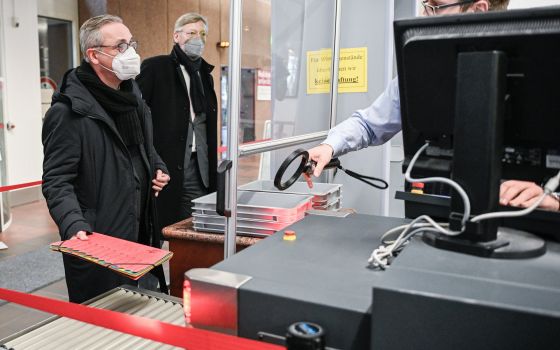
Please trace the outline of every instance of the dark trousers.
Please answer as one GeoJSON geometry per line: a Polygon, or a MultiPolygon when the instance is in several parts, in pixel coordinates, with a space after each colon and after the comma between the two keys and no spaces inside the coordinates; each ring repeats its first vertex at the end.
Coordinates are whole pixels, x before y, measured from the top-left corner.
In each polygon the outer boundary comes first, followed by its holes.
{"type": "Polygon", "coordinates": [[[183,183],[182,192],[180,202],[180,212],[181,220],[192,216],[192,209],[193,205],[192,200],[208,194],[208,190],[204,185],[201,177],[197,159],[196,157],[196,153],[192,153],[190,159],[188,166],[184,168],[183,183]]]}
{"type": "Polygon", "coordinates": [[[137,285],[137,282],[108,269],[84,260],[66,254],[62,254],[65,272],[66,282],[68,290],[69,301],[76,303],[82,303],[107,291],[125,284],[133,285],[137,285]]]}

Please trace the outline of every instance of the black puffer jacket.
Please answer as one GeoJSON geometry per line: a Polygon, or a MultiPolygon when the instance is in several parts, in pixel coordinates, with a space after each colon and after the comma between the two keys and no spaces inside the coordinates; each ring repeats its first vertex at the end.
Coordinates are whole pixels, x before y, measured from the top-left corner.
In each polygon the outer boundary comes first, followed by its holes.
{"type": "MultiPolygon", "coordinates": [[[[45,117],[42,133],[44,149],[43,176],[43,192],[51,215],[58,226],[62,239],[67,239],[81,230],[99,232],[131,241],[138,241],[136,205],[137,191],[132,161],[127,148],[118,133],[114,122],[75,75],[75,70],[70,70],[65,76],[59,92],[53,96],[52,104],[45,117]]],[[[110,281],[113,277],[102,276],[87,269],[94,265],[75,260],[71,264],[65,256],[65,265],[68,288],[75,287],[85,294],[77,298],[70,295],[72,301],[81,301],[114,287],[122,281],[110,281]],[[83,289],[94,289],[94,291],[83,291],[83,289]]],[[[137,85],[133,81],[133,90],[139,101],[138,113],[144,130],[146,160],[152,178],[158,168],[168,174],[167,168],[153,147],[152,125],[150,111],[142,99],[137,85]]],[[[149,233],[154,246],[159,246],[160,232],[156,222],[155,203],[152,195],[145,207],[149,233]]],[[[151,183],[145,183],[149,188],[147,193],[151,193],[151,183]]]]}

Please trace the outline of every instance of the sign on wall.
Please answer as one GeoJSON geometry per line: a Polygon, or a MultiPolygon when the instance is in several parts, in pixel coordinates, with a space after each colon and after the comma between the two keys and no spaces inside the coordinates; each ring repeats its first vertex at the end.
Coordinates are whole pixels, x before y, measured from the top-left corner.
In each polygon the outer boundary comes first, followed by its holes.
{"type": "MultiPolygon", "coordinates": [[[[340,50],[338,85],[338,93],[363,92],[367,92],[367,47],[361,47],[359,48],[346,48],[340,50]]],[[[330,85],[332,53],[330,49],[315,51],[307,51],[307,93],[312,94],[329,93],[330,89],[330,85]]]]}
{"type": "Polygon", "coordinates": [[[270,101],[271,99],[271,71],[268,69],[257,69],[257,100],[270,101]]]}

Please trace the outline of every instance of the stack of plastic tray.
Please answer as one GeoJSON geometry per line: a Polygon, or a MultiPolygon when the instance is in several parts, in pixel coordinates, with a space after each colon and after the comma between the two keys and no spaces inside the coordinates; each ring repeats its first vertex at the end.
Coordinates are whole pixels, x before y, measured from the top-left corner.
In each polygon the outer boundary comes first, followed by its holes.
{"type": "Polygon", "coordinates": [[[342,198],[341,194],[342,184],[314,183],[312,188],[310,189],[306,182],[296,182],[286,190],[280,191],[274,186],[273,181],[267,180],[258,180],[239,187],[239,190],[265,192],[277,192],[286,194],[313,195],[312,203],[313,209],[326,210],[337,210],[341,208],[341,204],[342,198]]]}
{"type": "MultiPolygon", "coordinates": [[[[263,237],[282,229],[303,218],[306,211],[312,208],[312,195],[257,192],[253,191],[238,191],[237,208],[237,235],[263,237]]],[[[203,197],[193,200],[193,226],[195,230],[200,231],[218,233],[225,233],[225,218],[216,213],[216,192],[203,197]]]]}

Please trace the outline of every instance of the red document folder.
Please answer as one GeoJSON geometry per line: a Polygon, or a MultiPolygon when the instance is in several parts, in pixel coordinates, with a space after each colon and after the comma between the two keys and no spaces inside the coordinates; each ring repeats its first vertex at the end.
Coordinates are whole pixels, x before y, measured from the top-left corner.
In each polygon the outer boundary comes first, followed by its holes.
{"type": "Polygon", "coordinates": [[[172,252],[125,240],[98,233],[93,233],[87,236],[89,240],[81,240],[77,239],[55,242],[50,244],[50,249],[74,256],[108,268],[124,275],[134,280],[138,279],[155,267],[169,260],[173,254],[172,252]]]}

